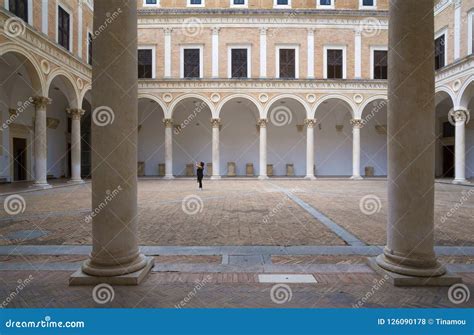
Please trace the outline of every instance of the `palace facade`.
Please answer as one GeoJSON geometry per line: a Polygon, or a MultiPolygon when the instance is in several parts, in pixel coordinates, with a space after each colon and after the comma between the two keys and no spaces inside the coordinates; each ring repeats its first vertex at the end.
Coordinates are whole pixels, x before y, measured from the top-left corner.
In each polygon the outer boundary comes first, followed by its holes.
{"type": "MultiPolygon", "coordinates": [[[[138,176],[159,176],[167,178],[192,175],[194,162],[207,162],[207,174],[213,178],[240,176],[255,176],[263,179],[274,176],[298,176],[310,179],[320,176],[345,176],[355,178],[387,175],[387,139],[388,0],[138,0],[138,73],[139,81],[138,176]]],[[[92,109],[91,93],[91,65],[94,60],[93,45],[95,38],[122,13],[117,7],[104,22],[92,25],[93,2],[81,0],[0,0],[0,106],[2,126],[0,160],[0,178],[6,182],[33,180],[39,187],[48,187],[48,178],[69,178],[76,183],[91,175],[91,123],[106,125],[114,121],[113,111],[92,109]]],[[[474,128],[469,120],[474,94],[473,20],[474,0],[435,2],[435,9],[436,119],[436,176],[463,182],[474,175],[474,128]]]]}

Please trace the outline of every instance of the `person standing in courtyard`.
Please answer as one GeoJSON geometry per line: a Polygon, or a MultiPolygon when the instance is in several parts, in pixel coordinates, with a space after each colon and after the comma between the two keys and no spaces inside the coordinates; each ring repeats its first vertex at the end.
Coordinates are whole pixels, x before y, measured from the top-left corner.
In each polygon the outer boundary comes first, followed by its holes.
{"type": "Polygon", "coordinates": [[[197,181],[199,185],[199,188],[202,192],[202,182],[204,174],[204,166],[205,166],[204,162],[199,162],[201,163],[196,163],[196,167],[197,171],[196,170],[197,177],[197,181]]]}

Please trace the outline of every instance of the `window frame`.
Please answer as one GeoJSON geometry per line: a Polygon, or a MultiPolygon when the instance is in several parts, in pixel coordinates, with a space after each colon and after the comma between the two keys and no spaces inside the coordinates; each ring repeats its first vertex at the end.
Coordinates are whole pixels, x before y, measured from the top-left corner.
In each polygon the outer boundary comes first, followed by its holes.
{"type": "MultiPolygon", "coordinates": [[[[32,26],[33,26],[33,0],[27,0],[27,15],[28,17],[26,23],[27,23],[32,26]]],[[[5,9],[11,13],[10,10],[10,6],[9,1],[11,0],[3,0],[5,1],[4,4],[5,9]]]]}
{"type": "Polygon", "coordinates": [[[230,8],[248,8],[248,0],[244,0],[244,4],[234,4],[234,0],[230,0],[230,3],[229,4],[230,8]]]}
{"type": "Polygon", "coordinates": [[[342,50],[343,54],[342,74],[343,74],[342,78],[329,78],[332,80],[343,79],[347,79],[347,45],[339,45],[335,44],[337,45],[324,45],[323,50],[323,77],[324,79],[328,79],[328,73],[327,68],[328,64],[327,53],[328,50],[342,50]]]}
{"type": "Polygon", "coordinates": [[[252,64],[251,55],[251,44],[228,44],[227,50],[228,56],[228,62],[227,66],[228,68],[227,75],[229,79],[249,79],[252,77],[251,74],[251,62],[252,64]],[[232,50],[234,49],[247,49],[247,77],[235,78],[232,77],[232,50]]]}
{"type": "Polygon", "coordinates": [[[180,45],[180,79],[200,79],[204,78],[204,46],[201,44],[182,44],[184,45],[180,45]],[[200,55],[199,63],[200,73],[199,77],[191,78],[185,78],[184,75],[184,50],[187,49],[199,49],[199,57],[200,55]]]}
{"type": "MultiPolygon", "coordinates": [[[[375,51],[387,51],[388,53],[388,46],[383,46],[379,45],[381,46],[371,46],[370,49],[370,79],[375,80],[374,65],[375,67],[375,51]]],[[[386,80],[384,79],[376,79],[379,80],[386,80]]]]}
{"type": "Polygon", "coordinates": [[[474,22],[474,8],[467,12],[468,18],[468,56],[474,54],[474,46],[473,44],[474,30],[473,26],[474,22]]]}
{"type": "Polygon", "coordinates": [[[329,5],[322,5],[320,4],[321,0],[316,0],[316,8],[319,9],[335,9],[335,0],[331,0],[331,4],[329,5]]]}
{"type": "Polygon", "coordinates": [[[187,0],[187,7],[205,7],[205,0],[201,0],[201,4],[193,4],[192,5],[191,0],[187,0]]]}
{"type": "Polygon", "coordinates": [[[152,74],[151,78],[139,78],[139,80],[154,79],[156,79],[157,78],[156,73],[156,45],[138,45],[137,50],[137,58],[138,56],[138,50],[151,50],[152,52],[152,74]]]}
{"type": "Polygon", "coordinates": [[[74,42],[73,44],[74,20],[72,10],[65,5],[62,1],[56,1],[56,18],[55,22],[56,32],[56,42],[59,46],[59,7],[60,7],[66,12],[69,14],[69,20],[70,18],[69,27],[69,47],[68,49],[64,48],[68,51],[72,53],[73,52],[73,48],[74,42]]]}
{"type": "Polygon", "coordinates": [[[156,7],[160,7],[160,0],[157,0],[157,4],[147,4],[146,1],[148,0],[143,0],[143,6],[144,8],[149,7],[153,8],[156,7]]]}
{"type": "Polygon", "coordinates": [[[300,49],[300,45],[298,44],[276,44],[275,47],[275,77],[278,79],[290,79],[288,78],[281,78],[280,75],[280,49],[294,49],[295,51],[295,78],[293,79],[299,79],[299,68],[300,64],[299,60],[300,56],[299,53],[300,49]]]}
{"type": "Polygon", "coordinates": [[[371,6],[363,5],[363,1],[365,0],[359,0],[359,10],[370,9],[377,9],[377,0],[373,0],[373,5],[371,6]]]}
{"type": "MultiPolygon", "coordinates": [[[[88,28],[86,33],[86,37],[87,57],[87,64],[92,66],[92,62],[93,54],[92,55],[91,53],[89,41],[89,35],[93,36],[92,37],[92,39],[91,44],[94,39],[94,36],[91,30],[88,28]]],[[[92,53],[93,53],[93,47],[92,49],[92,53]]]]}
{"type": "MultiPolygon", "coordinates": [[[[449,51],[448,44],[448,29],[449,28],[445,27],[436,32],[434,38],[433,42],[435,43],[436,39],[444,35],[444,66],[439,68],[438,70],[439,70],[447,66],[448,64],[448,49],[449,51]]],[[[435,52],[436,54],[436,49],[435,52]]]]}
{"type": "Polygon", "coordinates": [[[273,3],[273,8],[292,8],[292,5],[291,0],[287,0],[288,2],[288,4],[286,5],[282,5],[278,4],[278,0],[274,0],[273,3]]]}

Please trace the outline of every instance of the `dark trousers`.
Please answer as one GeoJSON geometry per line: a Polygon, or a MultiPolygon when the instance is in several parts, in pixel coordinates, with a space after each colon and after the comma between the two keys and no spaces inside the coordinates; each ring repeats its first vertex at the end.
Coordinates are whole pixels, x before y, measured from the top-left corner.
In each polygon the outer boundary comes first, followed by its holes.
{"type": "Polygon", "coordinates": [[[199,188],[202,188],[202,179],[204,178],[201,177],[197,179],[199,184],[199,188]]]}

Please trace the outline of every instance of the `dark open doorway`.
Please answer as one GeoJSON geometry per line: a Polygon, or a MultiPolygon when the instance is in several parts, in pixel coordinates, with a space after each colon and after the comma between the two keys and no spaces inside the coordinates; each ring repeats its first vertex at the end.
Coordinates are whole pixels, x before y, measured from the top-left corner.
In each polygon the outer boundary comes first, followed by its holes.
{"type": "Polygon", "coordinates": [[[443,146],[443,177],[448,178],[453,178],[454,176],[454,146],[450,145],[448,146],[443,146]]]}
{"type": "Polygon", "coordinates": [[[20,181],[27,180],[27,140],[23,138],[13,138],[13,145],[14,167],[14,181],[20,181]]]}

